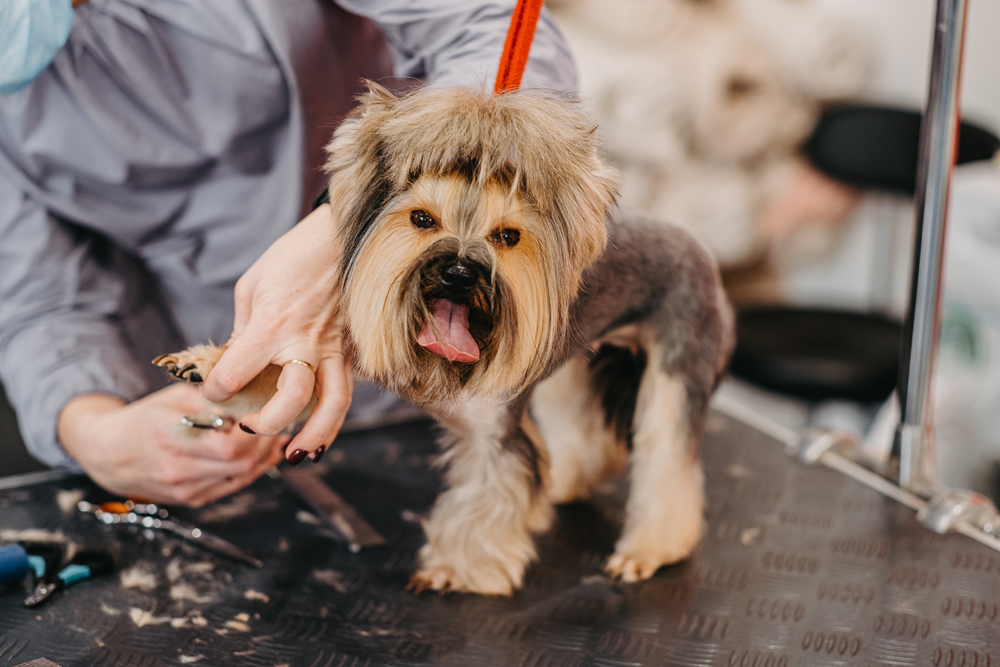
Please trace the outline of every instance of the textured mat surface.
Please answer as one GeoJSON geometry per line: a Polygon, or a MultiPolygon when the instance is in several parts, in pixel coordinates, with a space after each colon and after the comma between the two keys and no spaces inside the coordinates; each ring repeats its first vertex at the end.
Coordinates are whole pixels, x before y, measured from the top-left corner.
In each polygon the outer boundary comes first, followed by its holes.
{"type": "Polygon", "coordinates": [[[14,666],[44,657],[64,667],[97,666],[221,665],[335,667],[442,665],[559,667],[694,666],[882,665],[984,666],[1000,662],[1000,555],[960,536],[936,536],[917,526],[912,512],[825,468],[807,468],[785,457],[781,445],[729,417],[712,415],[703,447],[708,484],[708,534],[694,557],[638,585],[614,585],[601,576],[601,562],[611,553],[621,520],[623,484],[611,485],[595,501],[560,508],[554,530],[540,538],[540,561],[530,569],[524,590],[508,600],[404,592],[422,536],[418,523],[438,491],[432,425],[417,423],[345,436],[324,462],[326,480],[389,539],[391,547],[353,555],[275,483],[265,478],[243,493],[185,516],[207,529],[256,552],[267,564],[260,572],[204,552],[173,539],[132,528],[99,525],[92,517],[59,512],[56,492],[78,490],[99,501],[97,490],[81,480],[0,491],[0,531],[39,529],[60,533],[84,546],[113,549],[120,563],[117,575],[72,586],[35,611],[22,608],[23,590],[0,595],[0,666],[14,666]]]}

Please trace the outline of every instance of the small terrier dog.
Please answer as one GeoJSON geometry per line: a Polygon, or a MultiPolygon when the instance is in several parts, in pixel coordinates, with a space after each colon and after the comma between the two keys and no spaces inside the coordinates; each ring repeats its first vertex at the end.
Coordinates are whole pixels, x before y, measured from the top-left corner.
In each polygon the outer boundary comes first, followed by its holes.
{"type": "MultiPolygon", "coordinates": [[[[329,195],[342,249],[342,316],[357,375],[376,381],[425,408],[443,424],[447,490],[440,496],[424,526],[427,538],[410,588],[508,595],[521,586],[526,566],[537,557],[532,535],[551,526],[554,504],[585,497],[603,478],[631,463],[631,484],[623,533],[604,570],[626,583],[648,578],[661,566],[688,557],[702,533],[704,496],[698,444],[709,400],[726,366],[733,343],[733,320],[712,258],[681,229],[639,219],[622,219],[615,210],[617,174],[599,159],[595,128],[571,101],[533,90],[493,95],[477,90],[428,88],[400,98],[372,83],[359,108],[337,129],[328,149],[329,195]]],[[[224,348],[197,346],[156,360],[179,378],[196,381],[207,377],[224,348]]],[[[274,392],[278,368],[272,366],[219,411],[236,419],[261,407],[274,392]]]]}

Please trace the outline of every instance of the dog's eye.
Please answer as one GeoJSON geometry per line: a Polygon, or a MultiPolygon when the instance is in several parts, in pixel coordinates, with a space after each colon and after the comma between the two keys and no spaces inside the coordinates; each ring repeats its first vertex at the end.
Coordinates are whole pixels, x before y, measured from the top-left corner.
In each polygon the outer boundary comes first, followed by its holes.
{"type": "Polygon", "coordinates": [[[413,210],[410,215],[410,220],[413,225],[414,226],[420,229],[431,229],[436,227],[438,223],[429,213],[423,210],[413,210]]]}
{"type": "Polygon", "coordinates": [[[491,235],[490,239],[494,244],[508,247],[512,247],[517,245],[520,239],[520,234],[519,230],[507,228],[494,230],[491,235]]]}

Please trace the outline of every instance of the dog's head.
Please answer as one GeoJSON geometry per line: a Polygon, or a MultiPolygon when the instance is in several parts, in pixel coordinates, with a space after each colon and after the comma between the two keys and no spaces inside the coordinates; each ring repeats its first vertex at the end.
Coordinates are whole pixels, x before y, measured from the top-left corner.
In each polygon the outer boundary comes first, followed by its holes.
{"type": "Polygon", "coordinates": [[[329,148],[330,197],[343,251],[343,304],[357,367],[363,374],[422,403],[444,399],[466,390],[489,398],[510,398],[539,377],[563,344],[570,307],[576,296],[582,272],[602,253],[606,243],[605,219],[618,191],[615,173],[598,159],[594,127],[571,102],[544,94],[523,92],[494,95],[470,89],[425,89],[399,99],[373,83],[358,109],[339,127],[329,148]]]}

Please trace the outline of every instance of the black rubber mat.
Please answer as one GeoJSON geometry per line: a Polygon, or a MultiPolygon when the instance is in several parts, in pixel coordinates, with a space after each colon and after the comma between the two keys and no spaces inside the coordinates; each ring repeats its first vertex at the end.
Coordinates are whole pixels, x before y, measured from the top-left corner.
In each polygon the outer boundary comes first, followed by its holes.
{"type": "Polygon", "coordinates": [[[411,594],[405,591],[422,538],[418,519],[431,505],[438,487],[431,425],[418,423],[343,437],[327,463],[327,480],[387,537],[392,547],[353,555],[268,478],[230,499],[187,515],[205,528],[255,551],[267,565],[257,571],[200,551],[169,537],[98,524],[92,517],[59,512],[56,491],[78,489],[97,496],[87,483],[68,481],[0,492],[0,530],[40,529],[58,532],[90,548],[112,548],[119,561],[119,575],[73,585],[36,611],[22,608],[23,591],[0,595],[0,665],[18,665],[44,657],[63,667],[100,666],[216,665],[338,667],[435,665],[548,667],[870,665],[984,666],[1000,661],[1000,555],[963,537],[933,535],[915,523],[913,512],[826,468],[807,468],[786,457],[780,444],[726,416],[712,415],[703,447],[709,489],[708,532],[696,554],[687,562],[664,569],[640,585],[615,585],[601,575],[601,562],[611,553],[622,516],[622,484],[612,485],[594,501],[561,508],[553,531],[540,538],[540,561],[531,568],[524,589],[508,600],[462,595],[411,594]]]}

